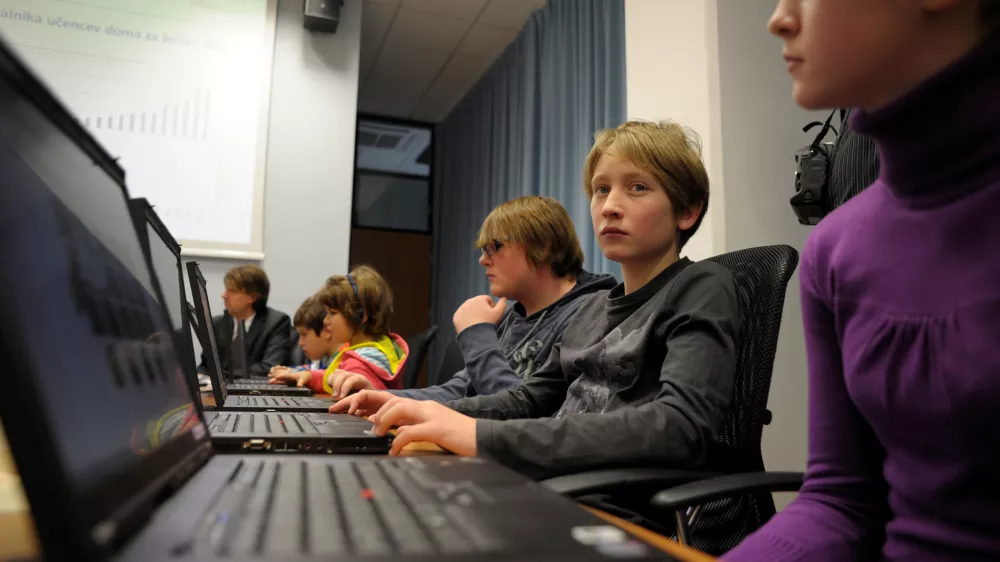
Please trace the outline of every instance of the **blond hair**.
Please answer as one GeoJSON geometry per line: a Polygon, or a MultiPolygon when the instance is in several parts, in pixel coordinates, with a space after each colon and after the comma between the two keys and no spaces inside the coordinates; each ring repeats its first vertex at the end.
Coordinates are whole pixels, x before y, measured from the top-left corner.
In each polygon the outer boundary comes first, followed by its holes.
{"type": "Polygon", "coordinates": [[[481,250],[493,241],[521,244],[529,261],[535,267],[551,266],[554,276],[575,278],[582,271],[584,256],[572,220],[563,206],[554,198],[537,196],[524,196],[502,203],[493,209],[483,222],[475,246],[481,250]]]}
{"type": "Polygon", "coordinates": [[[627,159],[646,172],[653,175],[666,191],[676,217],[701,205],[701,212],[692,227],[679,233],[678,241],[680,249],[695,234],[707,210],[709,201],[709,177],[703,162],[701,141],[695,132],[676,123],[667,121],[653,122],[632,120],[612,129],[602,130],[596,133],[594,144],[586,159],[584,173],[584,185],[588,198],[593,198],[592,179],[601,156],[609,153],[627,159]]]}
{"type": "Polygon", "coordinates": [[[325,308],[339,312],[353,329],[361,329],[364,333],[376,337],[387,335],[390,330],[390,321],[393,311],[393,292],[385,280],[372,266],[363,265],[353,268],[348,275],[335,275],[328,278],[323,287],[316,295],[317,299],[325,308]],[[352,284],[352,279],[357,288],[357,294],[352,284]]]}

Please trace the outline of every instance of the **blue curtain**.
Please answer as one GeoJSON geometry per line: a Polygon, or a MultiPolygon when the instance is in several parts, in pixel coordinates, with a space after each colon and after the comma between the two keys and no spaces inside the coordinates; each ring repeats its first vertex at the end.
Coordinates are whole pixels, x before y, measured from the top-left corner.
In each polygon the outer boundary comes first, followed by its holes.
{"type": "Polygon", "coordinates": [[[489,291],[473,245],[481,222],[495,205],[526,194],[556,197],[569,211],[582,244],[587,270],[620,275],[618,265],[603,258],[592,231],[588,200],[583,190],[582,169],[596,130],[619,125],[626,118],[624,17],[624,0],[549,0],[546,6],[530,16],[522,32],[436,130],[435,148],[433,305],[432,318],[441,330],[430,353],[430,383],[443,382],[435,379],[445,350],[455,337],[451,319],[455,309],[468,298],[489,291]]]}

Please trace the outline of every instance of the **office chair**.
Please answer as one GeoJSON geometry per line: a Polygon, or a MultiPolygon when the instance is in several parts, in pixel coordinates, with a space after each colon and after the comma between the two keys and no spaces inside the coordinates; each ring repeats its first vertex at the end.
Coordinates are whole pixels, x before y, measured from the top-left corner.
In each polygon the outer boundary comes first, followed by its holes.
{"type": "Polygon", "coordinates": [[[434,325],[427,330],[417,334],[407,339],[407,344],[409,348],[409,353],[402,374],[402,383],[404,389],[411,389],[416,387],[419,373],[429,349],[435,338],[438,332],[438,327],[434,325]]]}
{"type": "MultiPolygon", "coordinates": [[[[434,385],[442,384],[450,379],[457,373],[465,368],[464,358],[458,345],[457,340],[453,340],[447,348],[441,365],[433,382],[434,385]]],[[[433,383],[429,382],[429,386],[433,383]]]]}
{"type": "Polygon", "coordinates": [[[802,473],[763,473],[761,438],[763,426],[771,422],[771,414],[766,408],[787,285],[798,262],[798,252],[789,246],[779,245],[745,249],[709,258],[733,272],[740,300],[743,332],[737,356],[737,371],[729,417],[708,465],[716,471],[699,471],[645,468],[600,470],[551,478],[542,483],[551,489],[574,498],[596,494],[625,497],[654,497],[653,503],[672,515],[665,524],[674,526],[679,541],[710,553],[726,552],[774,515],[776,509],[770,491],[795,491],[801,483],[802,473]],[[692,528],[700,533],[692,540],[692,528]]]}

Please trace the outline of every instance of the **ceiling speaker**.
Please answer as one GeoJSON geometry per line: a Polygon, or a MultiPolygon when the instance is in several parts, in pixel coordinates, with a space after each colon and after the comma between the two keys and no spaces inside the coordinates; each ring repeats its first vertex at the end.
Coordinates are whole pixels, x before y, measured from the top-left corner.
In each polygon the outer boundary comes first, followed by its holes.
{"type": "Polygon", "coordinates": [[[304,17],[304,27],[309,30],[328,33],[335,33],[340,19],[343,0],[305,0],[304,17]]]}

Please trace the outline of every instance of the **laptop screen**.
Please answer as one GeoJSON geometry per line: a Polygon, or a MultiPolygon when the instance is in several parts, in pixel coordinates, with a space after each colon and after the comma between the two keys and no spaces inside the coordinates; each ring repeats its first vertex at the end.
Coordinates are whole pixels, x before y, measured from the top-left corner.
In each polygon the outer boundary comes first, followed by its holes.
{"type": "Polygon", "coordinates": [[[188,276],[194,299],[194,306],[197,317],[197,332],[206,360],[206,371],[211,380],[212,389],[218,406],[222,406],[228,396],[226,385],[222,379],[223,375],[215,334],[214,325],[207,290],[204,279],[196,262],[187,262],[188,276]]]}
{"type": "Polygon", "coordinates": [[[0,75],[0,219],[0,309],[5,345],[17,346],[20,371],[9,375],[31,377],[40,395],[40,406],[54,437],[54,446],[72,488],[79,494],[89,493],[138,465],[144,457],[201,425],[194,411],[169,333],[170,327],[154,294],[147,265],[128,210],[125,192],[115,180],[4,77],[0,75]]]}
{"type": "Polygon", "coordinates": [[[182,307],[186,301],[180,275],[180,261],[178,257],[147,220],[146,225],[149,241],[152,267],[159,281],[166,307],[172,323],[175,330],[182,330],[182,307]]]}

